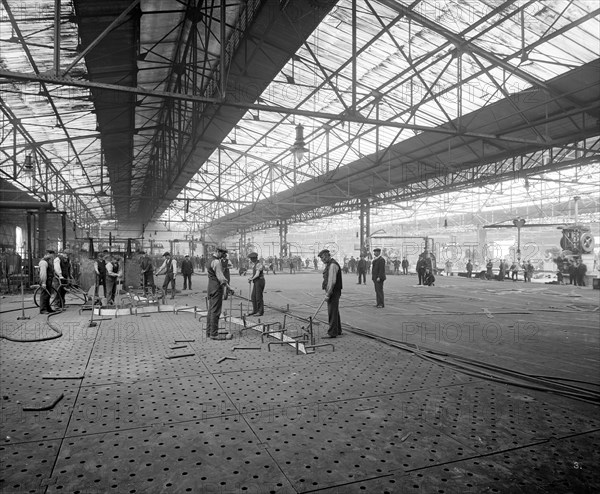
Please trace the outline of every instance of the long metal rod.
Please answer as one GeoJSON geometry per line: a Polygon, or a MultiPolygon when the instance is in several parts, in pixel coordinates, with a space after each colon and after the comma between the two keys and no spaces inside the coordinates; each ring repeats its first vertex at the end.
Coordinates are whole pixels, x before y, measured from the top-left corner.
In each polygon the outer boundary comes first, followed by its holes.
{"type": "Polygon", "coordinates": [[[226,93],[226,59],[225,61],[226,53],[226,2],[222,0],[220,7],[220,76],[220,86],[221,98],[225,99],[226,93]]]}
{"type": "Polygon", "coordinates": [[[61,0],[55,0],[54,5],[54,58],[53,56],[54,64],[54,73],[58,76],[60,73],[60,49],[61,45],[60,40],[61,24],[60,20],[61,10],[61,0]]]}
{"type": "Polygon", "coordinates": [[[352,0],[352,87],[352,104],[351,108],[353,112],[357,112],[357,5],[356,0],[352,0]]]}

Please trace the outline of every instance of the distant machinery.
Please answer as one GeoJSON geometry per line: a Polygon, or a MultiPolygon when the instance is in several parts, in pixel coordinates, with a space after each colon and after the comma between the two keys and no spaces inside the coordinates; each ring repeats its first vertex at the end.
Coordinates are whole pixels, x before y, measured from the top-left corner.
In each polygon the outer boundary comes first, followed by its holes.
{"type": "Polygon", "coordinates": [[[593,252],[595,243],[594,238],[590,231],[590,228],[581,224],[574,224],[570,225],[562,225],[558,227],[562,230],[562,236],[560,240],[560,246],[563,252],[563,257],[568,255],[579,257],[583,254],[588,254],[593,252]]]}
{"type": "Polygon", "coordinates": [[[513,219],[513,224],[503,224],[487,225],[483,228],[517,228],[518,233],[517,248],[516,252],[517,260],[520,260],[520,230],[523,228],[539,228],[555,226],[562,230],[562,236],[559,243],[562,251],[561,257],[571,260],[581,258],[582,255],[592,253],[595,245],[594,237],[591,233],[590,227],[576,222],[571,224],[557,223],[548,223],[526,224],[526,220],[519,218],[513,219]]]}

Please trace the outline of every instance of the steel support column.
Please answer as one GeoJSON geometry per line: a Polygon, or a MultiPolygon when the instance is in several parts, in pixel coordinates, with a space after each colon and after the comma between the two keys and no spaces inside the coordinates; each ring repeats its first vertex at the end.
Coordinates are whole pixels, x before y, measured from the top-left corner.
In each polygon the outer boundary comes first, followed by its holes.
{"type": "Polygon", "coordinates": [[[240,234],[240,236],[238,244],[238,251],[240,258],[240,260],[246,256],[247,256],[247,240],[246,231],[245,229],[241,229],[240,234]]]}
{"type": "Polygon", "coordinates": [[[46,250],[48,232],[47,231],[47,212],[41,208],[38,213],[38,254],[41,258],[43,256],[46,250]]]}
{"type": "Polygon", "coordinates": [[[360,254],[366,257],[368,256],[370,250],[369,247],[370,237],[369,239],[370,231],[370,206],[369,201],[365,199],[366,200],[361,200],[360,207],[360,254]]]}
{"type": "Polygon", "coordinates": [[[280,260],[288,256],[287,231],[288,233],[287,222],[288,221],[282,220],[279,223],[279,252],[280,260]]]}
{"type": "Polygon", "coordinates": [[[28,276],[29,286],[33,285],[33,270],[34,272],[33,263],[32,235],[32,217],[33,213],[31,211],[27,211],[26,223],[27,229],[27,256],[28,272],[28,276]]]}
{"type": "Polygon", "coordinates": [[[62,250],[65,250],[67,247],[67,217],[66,212],[61,212],[61,217],[62,239],[62,250]]]}

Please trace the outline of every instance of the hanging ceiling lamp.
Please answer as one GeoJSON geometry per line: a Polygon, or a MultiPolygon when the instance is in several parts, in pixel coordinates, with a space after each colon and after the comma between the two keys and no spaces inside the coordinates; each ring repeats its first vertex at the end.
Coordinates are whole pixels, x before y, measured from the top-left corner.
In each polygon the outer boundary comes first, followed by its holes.
{"type": "Polygon", "coordinates": [[[25,160],[23,164],[23,171],[26,175],[30,177],[33,176],[34,172],[34,165],[33,158],[31,154],[28,154],[25,158],[25,160]]]}
{"type": "Polygon", "coordinates": [[[310,150],[306,146],[304,140],[303,131],[303,127],[300,123],[296,127],[296,139],[294,143],[290,149],[295,159],[299,162],[301,162],[305,155],[310,150]]]}

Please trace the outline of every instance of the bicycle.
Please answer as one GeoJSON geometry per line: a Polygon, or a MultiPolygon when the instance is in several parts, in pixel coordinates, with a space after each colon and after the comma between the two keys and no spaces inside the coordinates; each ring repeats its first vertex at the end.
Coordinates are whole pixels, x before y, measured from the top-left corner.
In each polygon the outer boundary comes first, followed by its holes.
{"type": "MultiPolygon", "coordinates": [[[[76,284],[74,280],[65,280],[65,282],[60,284],[65,288],[65,306],[67,303],[67,297],[69,297],[69,304],[78,303],[85,305],[88,300],[88,294],[76,284]]],[[[50,289],[50,306],[60,305],[60,301],[57,290],[53,285],[50,289]]],[[[38,308],[40,305],[41,293],[45,288],[38,284],[34,292],[34,303],[38,308]]]]}

